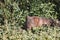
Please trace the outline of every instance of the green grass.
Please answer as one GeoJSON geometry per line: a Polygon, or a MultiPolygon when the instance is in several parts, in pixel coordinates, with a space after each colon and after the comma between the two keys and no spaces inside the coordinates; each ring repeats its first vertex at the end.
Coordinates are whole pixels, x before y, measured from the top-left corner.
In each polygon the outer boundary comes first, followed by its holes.
{"type": "Polygon", "coordinates": [[[10,25],[6,26],[0,26],[0,40],[60,40],[60,27],[43,27],[33,28],[33,30],[29,30],[27,31],[19,27],[13,26],[8,26],[10,25]]]}

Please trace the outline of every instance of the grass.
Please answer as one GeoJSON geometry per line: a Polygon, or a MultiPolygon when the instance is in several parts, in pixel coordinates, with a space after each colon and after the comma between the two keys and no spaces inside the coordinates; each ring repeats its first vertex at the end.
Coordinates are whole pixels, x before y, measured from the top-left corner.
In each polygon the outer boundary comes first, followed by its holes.
{"type": "Polygon", "coordinates": [[[7,25],[9,26],[0,26],[0,40],[60,40],[60,27],[44,27],[42,26],[43,27],[33,28],[33,30],[29,30],[27,31],[19,27],[13,26],[7,25]]]}

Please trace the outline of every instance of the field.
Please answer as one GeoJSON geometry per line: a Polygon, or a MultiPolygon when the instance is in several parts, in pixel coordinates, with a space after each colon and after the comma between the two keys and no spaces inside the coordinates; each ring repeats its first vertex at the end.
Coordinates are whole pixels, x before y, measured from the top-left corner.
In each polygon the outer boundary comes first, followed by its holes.
{"type": "Polygon", "coordinates": [[[48,26],[42,27],[44,26],[37,28],[33,28],[33,30],[29,30],[27,31],[19,27],[13,26],[8,26],[10,25],[6,26],[0,26],[0,40],[60,40],[60,27],[46,27],[48,26]]]}
{"type": "MultiPolygon", "coordinates": [[[[35,16],[48,18],[55,19],[53,20],[58,19],[60,22],[60,0],[0,0],[0,40],[60,40],[60,27],[56,26],[52,27],[54,26],[43,26],[35,28],[35,27],[31,30],[26,30],[22,28],[24,27],[26,20],[26,16],[35,16]]],[[[59,24],[60,24],[60,23],[59,22],[59,24]]]]}

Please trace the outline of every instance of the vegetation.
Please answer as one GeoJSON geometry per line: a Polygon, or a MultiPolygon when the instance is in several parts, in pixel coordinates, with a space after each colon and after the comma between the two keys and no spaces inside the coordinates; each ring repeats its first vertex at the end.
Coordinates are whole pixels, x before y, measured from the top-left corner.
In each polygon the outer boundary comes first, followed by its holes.
{"type": "Polygon", "coordinates": [[[48,27],[47,26],[43,27],[44,26],[37,28],[33,28],[33,30],[27,30],[27,31],[22,28],[24,27],[26,20],[26,16],[36,16],[49,18],[56,19],[60,20],[60,5],[59,7],[60,3],[60,0],[0,0],[0,40],[60,40],[60,27],[54,26],[56,27],[50,27],[52,26],[48,27]]]}

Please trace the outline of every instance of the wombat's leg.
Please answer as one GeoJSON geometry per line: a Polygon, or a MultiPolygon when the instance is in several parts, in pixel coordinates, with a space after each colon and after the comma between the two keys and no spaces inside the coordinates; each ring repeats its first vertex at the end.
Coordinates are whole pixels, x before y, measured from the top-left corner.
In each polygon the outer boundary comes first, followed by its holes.
{"type": "Polygon", "coordinates": [[[33,27],[29,26],[28,25],[27,30],[31,30],[31,28],[33,27]]]}

